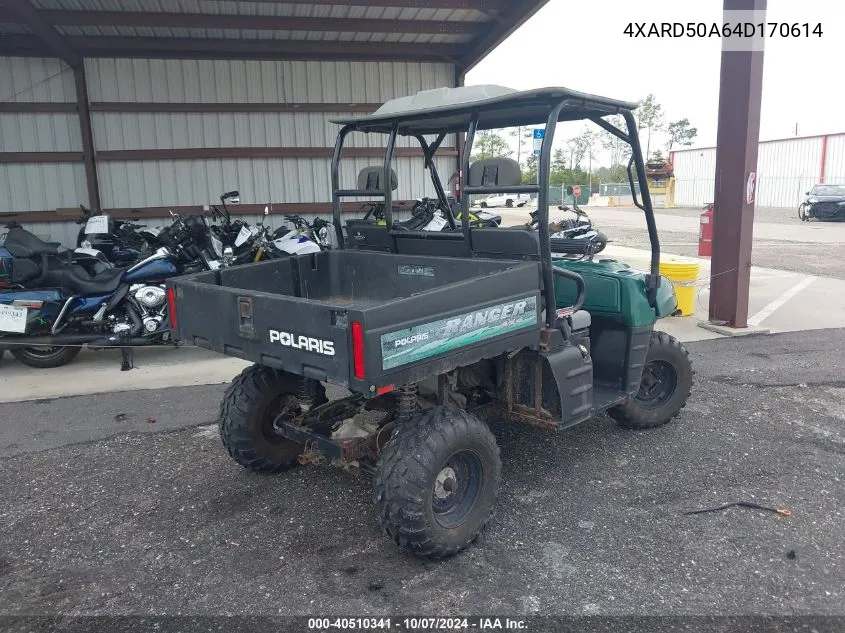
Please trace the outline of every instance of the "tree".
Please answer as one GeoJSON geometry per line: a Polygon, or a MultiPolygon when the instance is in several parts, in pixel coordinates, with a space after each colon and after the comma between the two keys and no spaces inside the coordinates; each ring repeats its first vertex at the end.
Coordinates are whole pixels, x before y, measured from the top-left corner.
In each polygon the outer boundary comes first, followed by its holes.
{"type": "Polygon", "coordinates": [[[581,164],[585,157],[592,154],[592,149],[596,143],[597,137],[595,132],[585,127],[581,134],[566,141],[567,146],[570,152],[570,166],[576,170],[580,169],[581,164]]]}
{"type": "Polygon", "coordinates": [[[551,172],[561,172],[567,169],[567,164],[566,157],[565,153],[563,149],[559,148],[559,149],[554,150],[551,165],[551,172]]]}
{"type": "Polygon", "coordinates": [[[503,157],[509,157],[513,152],[507,140],[498,133],[490,130],[478,132],[473,146],[473,156],[474,160],[480,160],[503,157]]]}
{"type": "Polygon", "coordinates": [[[639,108],[636,110],[638,131],[645,129],[648,131],[647,138],[646,156],[650,155],[650,144],[652,131],[658,131],[664,128],[664,117],[662,105],[657,102],[654,94],[649,94],[640,104],[639,108]]]}
{"type": "Polygon", "coordinates": [[[522,126],[518,127],[513,129],[509,133],[510,136],[516,138],[517,144],[517,162],[521,163],[524,150],[529,151],[533,145],[533,129],[522,126]],[[526,144],[529,147],[526,149],[526,144]]]}
{"type": "Polygon", "coordinates": [[[527,159],[523,171],[522,180],[523,184],[538,184],[538,157],[532,154],[527,159]]]}
{"type": "MultiPolygon", "coordinates": [[[[611,168],[627,163],[631,153],[630,145],[616,136],[602,129],[599,138],[602,148],[608,152],[610,156],[610,162],[611,168]]],[[[624,119],[621,115],[614,115],[604,119],[609,123],[624,132],[627,130],[624,119]]]]}
{"type": "Polygon", "coordinates": [[[602,167],[596,170],[595,177],[599,182],[606,183],[627,183],[628,179],[627,174],[626,167],[620,164],[617,164],[610,167],[602,167]]]}
{"type": "Polygon", "coordinates": [[[697,128],[691,126],[690,121],[686,118],[668,123],[667,130],[669,137],[667,151],[671,152],[674,145],[684,146],[688,146],[692,144],[693,140],[697,135],[697,128]]]}

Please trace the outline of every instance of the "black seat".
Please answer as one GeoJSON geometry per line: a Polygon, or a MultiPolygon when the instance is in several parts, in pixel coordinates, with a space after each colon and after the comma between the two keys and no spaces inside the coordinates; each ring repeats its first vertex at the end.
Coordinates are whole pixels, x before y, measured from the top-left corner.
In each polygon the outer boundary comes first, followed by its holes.
{"type": "Polygon", "coordinates": [[[74,265],[51,269],[48,278],[50,285],[62,286],[76,295],[88,295],[107,294],[116,290],[119,286],[125,270],[124,268],[113,268],[107,269],[93,277],[88,274],[82,266],[74,265]]]}
{"type": "Polygon", "coordinates": [[[15,257],[28,258],[41,255],[58,255],[61,244],[57,242],[47,242],[42,240],[30,232],[20,227],[14,227],[9,229],[4,246],[15,257]]]}

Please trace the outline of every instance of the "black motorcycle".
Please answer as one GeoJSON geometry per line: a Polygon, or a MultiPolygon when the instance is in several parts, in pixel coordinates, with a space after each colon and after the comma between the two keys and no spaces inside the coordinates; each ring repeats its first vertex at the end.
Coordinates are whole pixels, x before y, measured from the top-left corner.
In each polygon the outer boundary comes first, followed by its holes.
{"type": "Polygon", "coordinates": [[[110,218],[109,214],[96,213],[80,204],[81,215],[76,223],[81,225],[77,235],[77,248],[98,251],[104,254],[109,261],[118,266],[129,265],[135,263],[160,246],[159,229],[153,228],[131,221],[110,218]]]}

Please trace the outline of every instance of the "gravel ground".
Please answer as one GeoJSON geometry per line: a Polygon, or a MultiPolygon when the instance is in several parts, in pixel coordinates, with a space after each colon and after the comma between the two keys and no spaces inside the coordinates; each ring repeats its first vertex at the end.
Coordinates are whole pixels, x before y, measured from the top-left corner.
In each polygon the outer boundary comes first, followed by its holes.
{"type": "MultiPolygon", "coordinates": [[[[819,245],[807,243],[792,243],[779,240],[767,240],[754,237],[752,253],[752,263],[757,266],[830,277],[845,279],[845,259],[837,254],[843,245],[819,245]]],[[[613,219],[603,215],[599,228],[609,234],[614,244],[634,248],[649,249],[649,242],[645,227],[632,229],[630,225],[614,224],[613,219]]],[[[698,231],[680,232],[660,230],[661,247],[667,252],[688,256],[697,256],[698,246],[698,231]]],[[[759,208],[756,214],[755,223],[794,224],[801,225],[795,210],[778,208],[759,208]]],[[[700,216],[702,209],[678,208],[655,211],[659,213],[693,218],[700,216]]],[[[619,213],[641,213],[634,209],[620,209],[619,213]]]]}
{"type": "Polygon", "coordinates": [[[480,542],[461,555],[443,562],[424,562],[397,552],[375,523],[369,478],[329,467],[300,468],[279,476],[256,476],[238,467],[224,453],[212,421],[222,387],[187,388],[111,395],[108,406],[86,397],[0,405],[2,455],[0,478],[0,614],[459,614],[792,614],[845,615],[845,558],[842,528],[845,503],[845,383],[842,378],[845,331],[835,330],[697,343],[689,345],[698,373],[693,397],[679,419],[662,429],[641,433],[622,431],[604,416],[558,436],[515,425],[495,425],[505,467],[498,513],[480,542]],[[792,517],[742,508],[686,517],[681,512],[731,501],[753,501],[792,509],[792,517]],[[61,438],[46,434],[51,424],[66,429],[61,438]],[[69,431],[82,424],[86,431],[76,439],[69,431]]]}

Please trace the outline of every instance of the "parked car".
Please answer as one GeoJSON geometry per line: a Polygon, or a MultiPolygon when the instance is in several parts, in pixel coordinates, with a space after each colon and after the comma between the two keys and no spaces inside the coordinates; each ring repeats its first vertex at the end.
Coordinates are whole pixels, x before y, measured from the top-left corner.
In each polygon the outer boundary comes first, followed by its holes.
{"type": "Polygon", "coordinates": [[[512,207],[522,207],[530,202],[530,194],[494,194],[478,200],[473,201],[473,206],[479,206],[483,208],[512,207]]]}
{"type": "Polygon", "coordinates": [[[798,212],[799,218],[804,221],[808,221],[813,218],[830,221],[845,221],[845,184],[832,185],[828,184],[817,184],[807,193],[808,199],[800,205],[798,212]]]}

